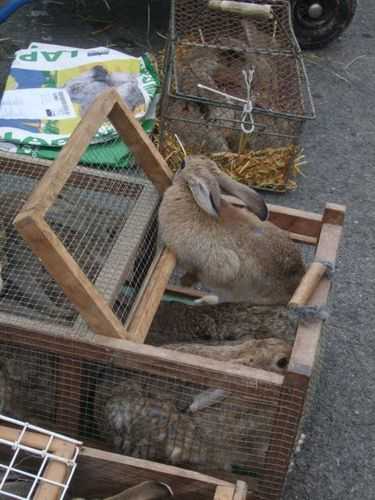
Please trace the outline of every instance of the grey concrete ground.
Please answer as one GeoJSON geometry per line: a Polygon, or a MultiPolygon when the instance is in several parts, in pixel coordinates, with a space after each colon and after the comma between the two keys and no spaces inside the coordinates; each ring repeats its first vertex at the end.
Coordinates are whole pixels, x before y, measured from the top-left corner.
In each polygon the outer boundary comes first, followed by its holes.
{"type": "MultiPolygon", "coordinates": [[[[302,450],[298,455],[285,492],[285,500],[375,500],[375,395],[374,391],[375,369],[375,301],[374,297],[375,261],[375,174],[375,5],[373,0],[361,0],[354,22],[344,35],[324,50],[305,54],[318,116],[317,120],[307,125],[302,139],[309,164],[296,192],[278,196],[266,195],[269,201],[308,210],[321,211],[327,201],[346,204],[348,208],[344,240],[341,247],[331,309],[331,316],[326,325],[327,345],[318,393],[305,429],[306,439],[302,450]]],[[[82,46],[92,46],[104,43],[113,43],[123,50],[140,50],[145,38],[145,16],[126,2],[127,7],[116,29],[93,34],[93,31],[105,28],[106,23],[85,20],[73,14],[71,2],[50,2],[41,0],[18,12],[10,22],[0,27],[0,38],[11,38],[0,43],[0,71],[2,80],[10,61],[7,57],[17,48],[26,46],[29,41],[45,41],[82,46]]],[[[160,22],[156,19],[156,29],[162,29],[160,22]]],[[[92,5],[102,3],[97,0],[87,3],[92,5]]],[[[104,18],[105,10],[97,17],[104,18]]]]}

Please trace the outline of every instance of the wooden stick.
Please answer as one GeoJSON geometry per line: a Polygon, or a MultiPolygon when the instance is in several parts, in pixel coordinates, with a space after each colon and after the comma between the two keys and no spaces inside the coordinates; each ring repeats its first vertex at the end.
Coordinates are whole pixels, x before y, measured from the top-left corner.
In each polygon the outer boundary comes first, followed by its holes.
{"type": "Polygon", "coordinates": [[[14,223],[18,231],[28,244],[35,255],[40,258],[48,271],[61,287],[66,295],[95,333],[116,338],[127,338],[126,330],[111,308],[105,301],[49,226],[44,219],[32,214],[29,210],[20,212],[14,223]]]}
{"type": "Polygon", "coordinates": [[[258,19],[273,19],[272,6],[270,5],[260,5],[252,3],[238,2],[227,0],[209,0],[208,5],[209,8],[215,10],[220,10],[224,12],[228,12],[236,14],[243,16],[252,17],[258,19]]]}
{"type": "MultiPolygon", "coordinates": [[[[295,383],[304,384],[306,379],[310,377],[313,370],[321,332],[321,321],[317,321],[308,324],[300,323],[298,327],[296,337],[289,363],[287,376],[291,381],[294,376],[295,383]]],[[[335,262],[337,255],[338,247],[341,237],[343,229],[341,225],[324,224],[322,230],[316,256],[319,260],[335,262]]],[[[329,280],[323,278],[314,292],[310,300],[311,304],[319,306],[326,305],[331,285],[329,280]]]]}
{"type": "Polygon", "coordinates": [[[289,307],[295,307],[302,306],[307,304],[309,299],[312,295],[319,284],[323,276],[326,274],[327,268],[323,263],[319,262],[313,262],[308,268],[299,285],[289,302],[289,307]]]}
{"type": "Polygon", "coordinates": [[[139,343],[143,343],[146,337],[156,312],[159,306],[169,280],[176,265],[176,256],[170,251],[165,248],[151,276],[147,286],[140,301],[132,317],[128,326],[128,333],[130,340],[139,343]]]}
{"type": "Polygon", "coordinates": [[[100,95],[91,106],[79,124],[73,132],[69,140],[63,148],[58,156],[47,171],[32,193],[30,197],[23,207],[23,211],[33,210],[43,217],[59,195],[72,172],[79,162],[81,157],[86,150],[92,138],[101,124],[103,123],[117,99],[118,93],[112,89],[100,95]]]}
{"type": "Polygon", "coordinates": [[[172,183],[173,173],[169,168],[167,163],[139,123],[117,94],[116,102],[109,114],[109,119],[116,129],[133,154],[138,164],[144,171],[147,176],[162,194],[168,186],[172,183]]]}
{"type": "Polygon", "coordinates": [[[281,228],[291,233],[318,238],[321,230],[323,217],[319,214],[291,208],[271,204],[267,204],[269,212],[269,220],[281,228]]]}

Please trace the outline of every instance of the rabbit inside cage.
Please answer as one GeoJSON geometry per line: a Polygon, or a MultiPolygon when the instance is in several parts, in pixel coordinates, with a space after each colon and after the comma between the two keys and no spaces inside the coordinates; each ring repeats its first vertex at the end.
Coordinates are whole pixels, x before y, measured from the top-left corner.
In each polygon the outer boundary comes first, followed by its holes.
{"type": "MultiPolygon", "coordinates": [[[[177,0],[172,2],[170,36],[166,50],[164,69],[165,82],[161,113],[160,132],[161,149],[166,154],[172,169],[180,159],[181,154],[174,138],[176,133],[188,153],[195,154],[202,153],[210,155],[221,164],[222,168],[244,182],[261,188],[281,191],[294,188],[296,183],[290,178],[297,174],[303,159],[298,143],[304,121],[315,116],[308,80],[300,51],[292,30],[288,2],[278,1],[272,3],[271,16],[259,19],[209,8],[211,3],[204,0],[177,0]]],[[[265,3],[259,0],[253,3],[261,7],[265,3]]]]}
{"type": "Polygon", "coordinates": [[[265,402],[263,406],[257,400],[257,394],[251,395],[255,388],[243,386],[243,394],[219,388],[209,388],[161,376],[150,376],[138,371],[96,366],[98,374],[93,407],[97,433],[105,435],[115,451],[134,457],[159,461],[175,465],[193,467],[198,470],[211,473],[215,471],[230,473],[242,468],[244,473],[257,470],[264,462],[270,436],[272,419],[277,407],[277,390],[273,393],[271,387],[264,388],[265,402]]]}

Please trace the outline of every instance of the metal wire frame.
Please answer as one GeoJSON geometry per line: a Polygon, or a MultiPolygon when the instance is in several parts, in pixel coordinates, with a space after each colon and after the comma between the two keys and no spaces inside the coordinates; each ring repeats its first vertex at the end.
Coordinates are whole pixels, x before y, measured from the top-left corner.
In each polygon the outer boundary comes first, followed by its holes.
{"type": "Polygon", "coordinates": [[[58,498],[61,500],[65,497],[77,466],[77,459],[82,442],[73,439],[68,437],[16,419],[0,415],[0,422],[10,425],[19,432],[16,440],[10,440],[2,437],[2,433],[0,429],[0,445],[4,445],[10,454],[8,464],[0,463],[0,470],[4,471],[0,484],[0,492],[1,496],[22,500],[32,500],[37,489],[43,484],[47,484],[57,486],[60,491],[58,498]],[[68,472],[64,481],[56,481],[46,477],[46,467],[50,460],[62,463],[67,467],[68,472]],[[17,479],[30,480],[30,488],[25,496],[23,496],[6,491],[7,480],[13,475],[12,474],[16,475],[17,479]],[[74,446],[74,454],[70,459],[51,451],[51,446],[55,439],[68,443],[74,446]],[[28,432],[33,432],[48,439],[44,448],[39,448],[23,444],[25,436],[28,432]],[[27,458],[40,459],[40,465],[35,469],[25,470],[21,468],[21,464],[27,458]]]}
{"type": "MultiPolygon", "coordinates": [[[[216,94],[200,92],[197,87],[207,70],[204,65],[205,59],[209,59],[212,68],[212,61],[217,53],[227,53],[231,56],[226,62],[227,75],[222,84],[217,79],[215,86],[233,89],[227,93],[238,98],[246,99],[240,71],[250,62],[246,62],[246,55],[254,54],[253,64],[261,63],[268,60],[273,72],[271,79],[277,76],[276,87],[270,86],[266,91],[269,98],[276,91],[277,97],[267,107],[254,105],[254,109],[259,109],[271,113],[282,113],[289,117],[309,119],[316,116],[308,78],[301,51],[293,31],[290,7],[289,2],[281,0],[271,2],[275,19],[268,21],[244,21],[240,16],[229,13],[219,13],[208,8],[207,0],[173,0],[171,4],[169,37],[165,52],[164,77],[165,75],[163,93],[185,99],[192,99],[208,104],[235,104],[231,99],[218,99],[216,94]],[[181,53],[199,47],[198,62],[200,57],[204,58],[201,62],[202,70],[194,75],[184,63],[181,53]],[[246,31],[258,33],[260,29],[264,35],[268,30],[269,38],[260,35],[259,45],[254,39],[255,46],[251,45],[246,31]],[[276,39],[280,47],[273,48],[270,42],[276,39]],[[281,35],[275,36],[275,24],[281,35]],[[285,99],[284,105],[280,99],[285,99]],[[240,42],[240,47],[235,46],[240,42]],[[284,66],[289,66],[286,71],[284,66]]],[[[259,4],[270,3],[262,0],[253,2],[259,4]]],[[[243,107],[237,104],[238,109],[243,107]]]]}

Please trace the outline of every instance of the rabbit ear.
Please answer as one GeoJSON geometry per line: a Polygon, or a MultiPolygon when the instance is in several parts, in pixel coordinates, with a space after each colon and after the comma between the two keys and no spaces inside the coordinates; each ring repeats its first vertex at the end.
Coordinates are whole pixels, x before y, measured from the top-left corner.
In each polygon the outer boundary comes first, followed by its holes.
{"type": "Polygon", "coordinates": [[[258,216],[260,220],[266,220],[268,217],[268,209],[263,197],[254,190],[236,181],[224,173],[220,172],[218,178],[218,182],[222,190],[226,193],[242,200],[248,209],[258,216]]]}
{"type": "Polygon", "coordinates": [[[214,217],[218,217],[219,213],[221,200],[220,197],[220,189],[216,179],[212,177],[206,178],[193,174],[188,175],[190,176],[186,176],[186,181],[195,201],[202,210],[214,217]]]}

